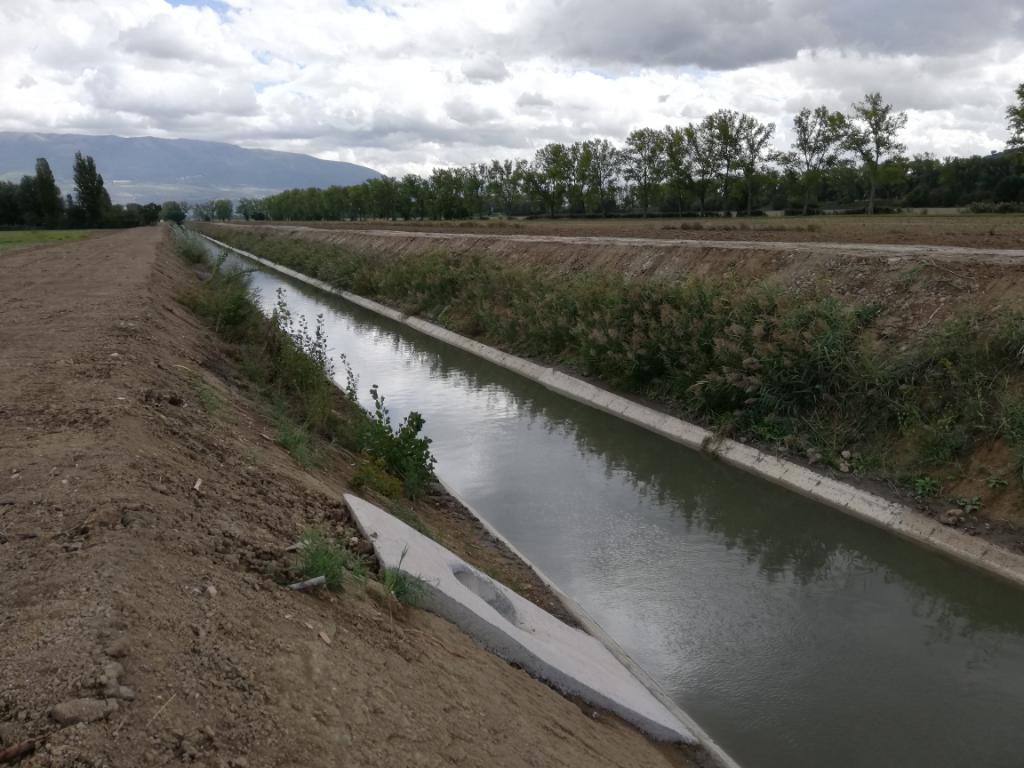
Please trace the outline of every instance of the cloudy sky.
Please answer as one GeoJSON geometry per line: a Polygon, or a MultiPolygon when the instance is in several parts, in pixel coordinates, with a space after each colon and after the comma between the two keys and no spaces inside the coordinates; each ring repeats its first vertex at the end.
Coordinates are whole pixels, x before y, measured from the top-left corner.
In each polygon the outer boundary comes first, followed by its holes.
{"type": "Polygon", "coordinates": [[[844,110],[867,90],[877,90],[911,117],[904,139],[913,153],[968,154],[1003,148],[1006,138],[1004,113],[1016,84],[1024,78],[1024,5],[1018,0],[862,0],[852,3],[829,0],[652,0],[630,3],[601,0],[408,0],[404,2],[303,0],[0,0],[0,130],[101,133],[222,140],[252,147],[289,150],[364,164],[392,174],[506,156],[527,156],[544,143],[597,136],[619,141],[634,127],[684,124],[718,108],[736,108],[777,124],[779,145],[788,143],[792,116],[800,107],[823,104],[844,110]]]}

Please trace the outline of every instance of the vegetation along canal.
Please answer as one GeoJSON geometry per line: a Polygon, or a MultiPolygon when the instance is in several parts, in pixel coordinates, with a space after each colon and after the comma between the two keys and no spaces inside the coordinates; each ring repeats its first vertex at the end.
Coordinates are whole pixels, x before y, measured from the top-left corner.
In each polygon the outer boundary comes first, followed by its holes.
{"type": "Polygon", "coordinates": [[[361,399],[378,383],[396,419],[413,409],[423,413],[438,461],[437,473],[561,588],[581,604],[742,766],[772,768],[803,766],[1019,766],[1024,749],[1024,592],[588,407],[550,393],[541,386],[274,272],[253,274],[263,308],[270,310],[280,287],[295,314],[324,314],[332,352],[346,354],[359,379],[361,399]]]}

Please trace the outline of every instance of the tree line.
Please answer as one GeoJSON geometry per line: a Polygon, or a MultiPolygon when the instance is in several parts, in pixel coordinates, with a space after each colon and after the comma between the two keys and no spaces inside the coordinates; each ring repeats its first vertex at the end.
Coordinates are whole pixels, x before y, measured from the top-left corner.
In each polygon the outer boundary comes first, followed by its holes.
{"type": "Polygon", "coordinates": [[[811,214],[825,206],[870,214],[879,211],[879,199],[891,206],[964,206],[982,202],[1024,204],[1024,152],[1014,151],[1024,148],[1024,86],[1016,90],[1019,103],[1006,112],[1011,133],[1010,150],[986,156],[938,158],[924,153],[907,159],[900,135],[907,123],[906,113],[897,111],[877,93],[868,93],[845,113],[822,106],[802,109],[793,119],[793,144],[783,152],[772,147],[775,125],[726,108],[687,125],[633,130],[620,147],[605,139],[590,139],[569,144],[551,143],[537,150],[533,158],[497,160],[453,168],[437,168],[428,176],[383,177],[348,187],[292,189],[261,199],[241,199],[236,212],[245,219],[330,220],[373,218],[459,219],[492,215],[684,215],[759,214],[770,208],[794,214],[811,214]]]}
{"type": "Polygon", "coordinates": [[[153,224],[160,218],[161,206],[154,203],[121,205],[112,203],[93,158],[76,151],[73,166],[74,193],[63,196],[48,162],[45,158],[37,158],[34,175],[24,175],[19,182],[0,181],[0,227],[64,228],[126,227],[153,224]]]}

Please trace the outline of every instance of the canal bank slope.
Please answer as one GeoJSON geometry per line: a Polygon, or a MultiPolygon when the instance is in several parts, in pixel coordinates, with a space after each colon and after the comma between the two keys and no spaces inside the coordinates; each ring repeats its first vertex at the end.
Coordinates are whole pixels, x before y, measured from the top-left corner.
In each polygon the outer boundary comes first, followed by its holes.
{"type": "MultiPolygon", "coordinates": [[[[477,647],[453,626],[419,610],[391,611],[354,584],[338,595],[318,597],[282,591],[271,577],[287,562],[286,548],[311,527],[343,533],[348,519],[340,501],[351,474],[351,456],[333,451],[314,470],[304,470],[269,438],[274,428],[224,345],[175,300],[197,279],[170,250],[164,231],[153,228],[119,233],[101,239],[0,254],[5,279],[0,287],[0,470],[0,647],[5,648],[0,683],[0,750],[16,744],[35,751],[23,765],[156,765],[185,762],[212,766],[523,765],[683,766],[692,764],[686,753],[653,743],[615,719],[577,705],[477,647]]],[[[548,598],[526,569],[486,536],[455,502],[441,494],[416,509],[426,525],[465,559],[518,585],[541,605],[548,598]]]]}
{"type": "MultiPolygon", "coordinates": [[[[1018,338],[1024,286],[1012,253],[917,252],[913,247],[830,247],[819,253],[787,244],[757,245],[654,243],[595,238],[489,236],[345,230],[283,225],[207,226],[205,231],[272,261],[459,331],[483,342],[580,372],[581,363],[593,379],[608,386],[606,363],[617,366],[629,396],[647,395],[644,402],[692,420],[681,399],[716,378],[740,395],[735,406],[703,420],[716,437],[740,437],[743,443],[717,442],[717,450],[769,478],[1020,582],[1024,488],[1020,475],[1024,430],[1018,338]],[[664,396],[664,380],[633,387],[621,370],[651,364],[635,348],[657,344],[674,353],[674,335],[694,332],[680,317],[671,286],[685,281],[725,294],[726,300],[705,310],[710,316],[754,300],[754,316],[740,317],[749,327],[723,321],[721,336],[706,339],[721,358],[693,388],[664,396]],[[757,404],[767,367],[792,365],[793,358],[814,379],[795,383],[816,394],[773,405],[757,404]],[[770,338],[764,327],[793,320],[805,325],[770,338]],[[516,283],[527,289],[489,300],[482,293],[516,283]],[[783,420],[773,414],[793,405],[805,410],[783,420]],[[565,355],[549,344],[552,337],[569,339],[565,355]],[[531,290],[537,300],[525,314],[521,298],[531,290]],[[762,415],[748,420],[743,410],[753,402],[762,415]],[[550,293],[564,310],[541,305],[550,293]],[[595,314],[583,315],[581,296],[595,314]],[[867,374],[846,362],[854,356],[867,374]],[[846,402],[844,387],[859,400],[846,402]],[[467,288],[481,276],[487,285],[467,288]]],[[[709,443],[710,434],[674,425],[669,436],[697,446],[709,443]]],[[[534,378],[561,374],[535,365],[534,378]]],[[[658,415],[646,412],[638,422],[651,427],[658,415]]],[[[597,390],[581,399],[601,403],[597,390]]],[[[575,383],[558,388],[572,397],[575,383]]]]}

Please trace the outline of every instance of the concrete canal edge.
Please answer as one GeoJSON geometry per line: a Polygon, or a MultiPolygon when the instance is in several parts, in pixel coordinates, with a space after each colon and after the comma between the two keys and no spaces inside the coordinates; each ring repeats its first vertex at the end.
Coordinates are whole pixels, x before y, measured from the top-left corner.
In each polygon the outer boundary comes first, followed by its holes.
{"type": "Polygon", "coordinates": [[[904,505],[734,440],[718,438],[709,430],[635,402],[562,372],[501,351],[414,316],[409,316],[377,302],[333,287],[326,283],[204,235],[211,242],[288,276],[320,289],[541,384],[547,389],[625,420],[695,450],[707,453],[728,464],[888,531],[1018,586],[1024,588],[1024,556],[999,547],[946,526],[904,505]]]}

